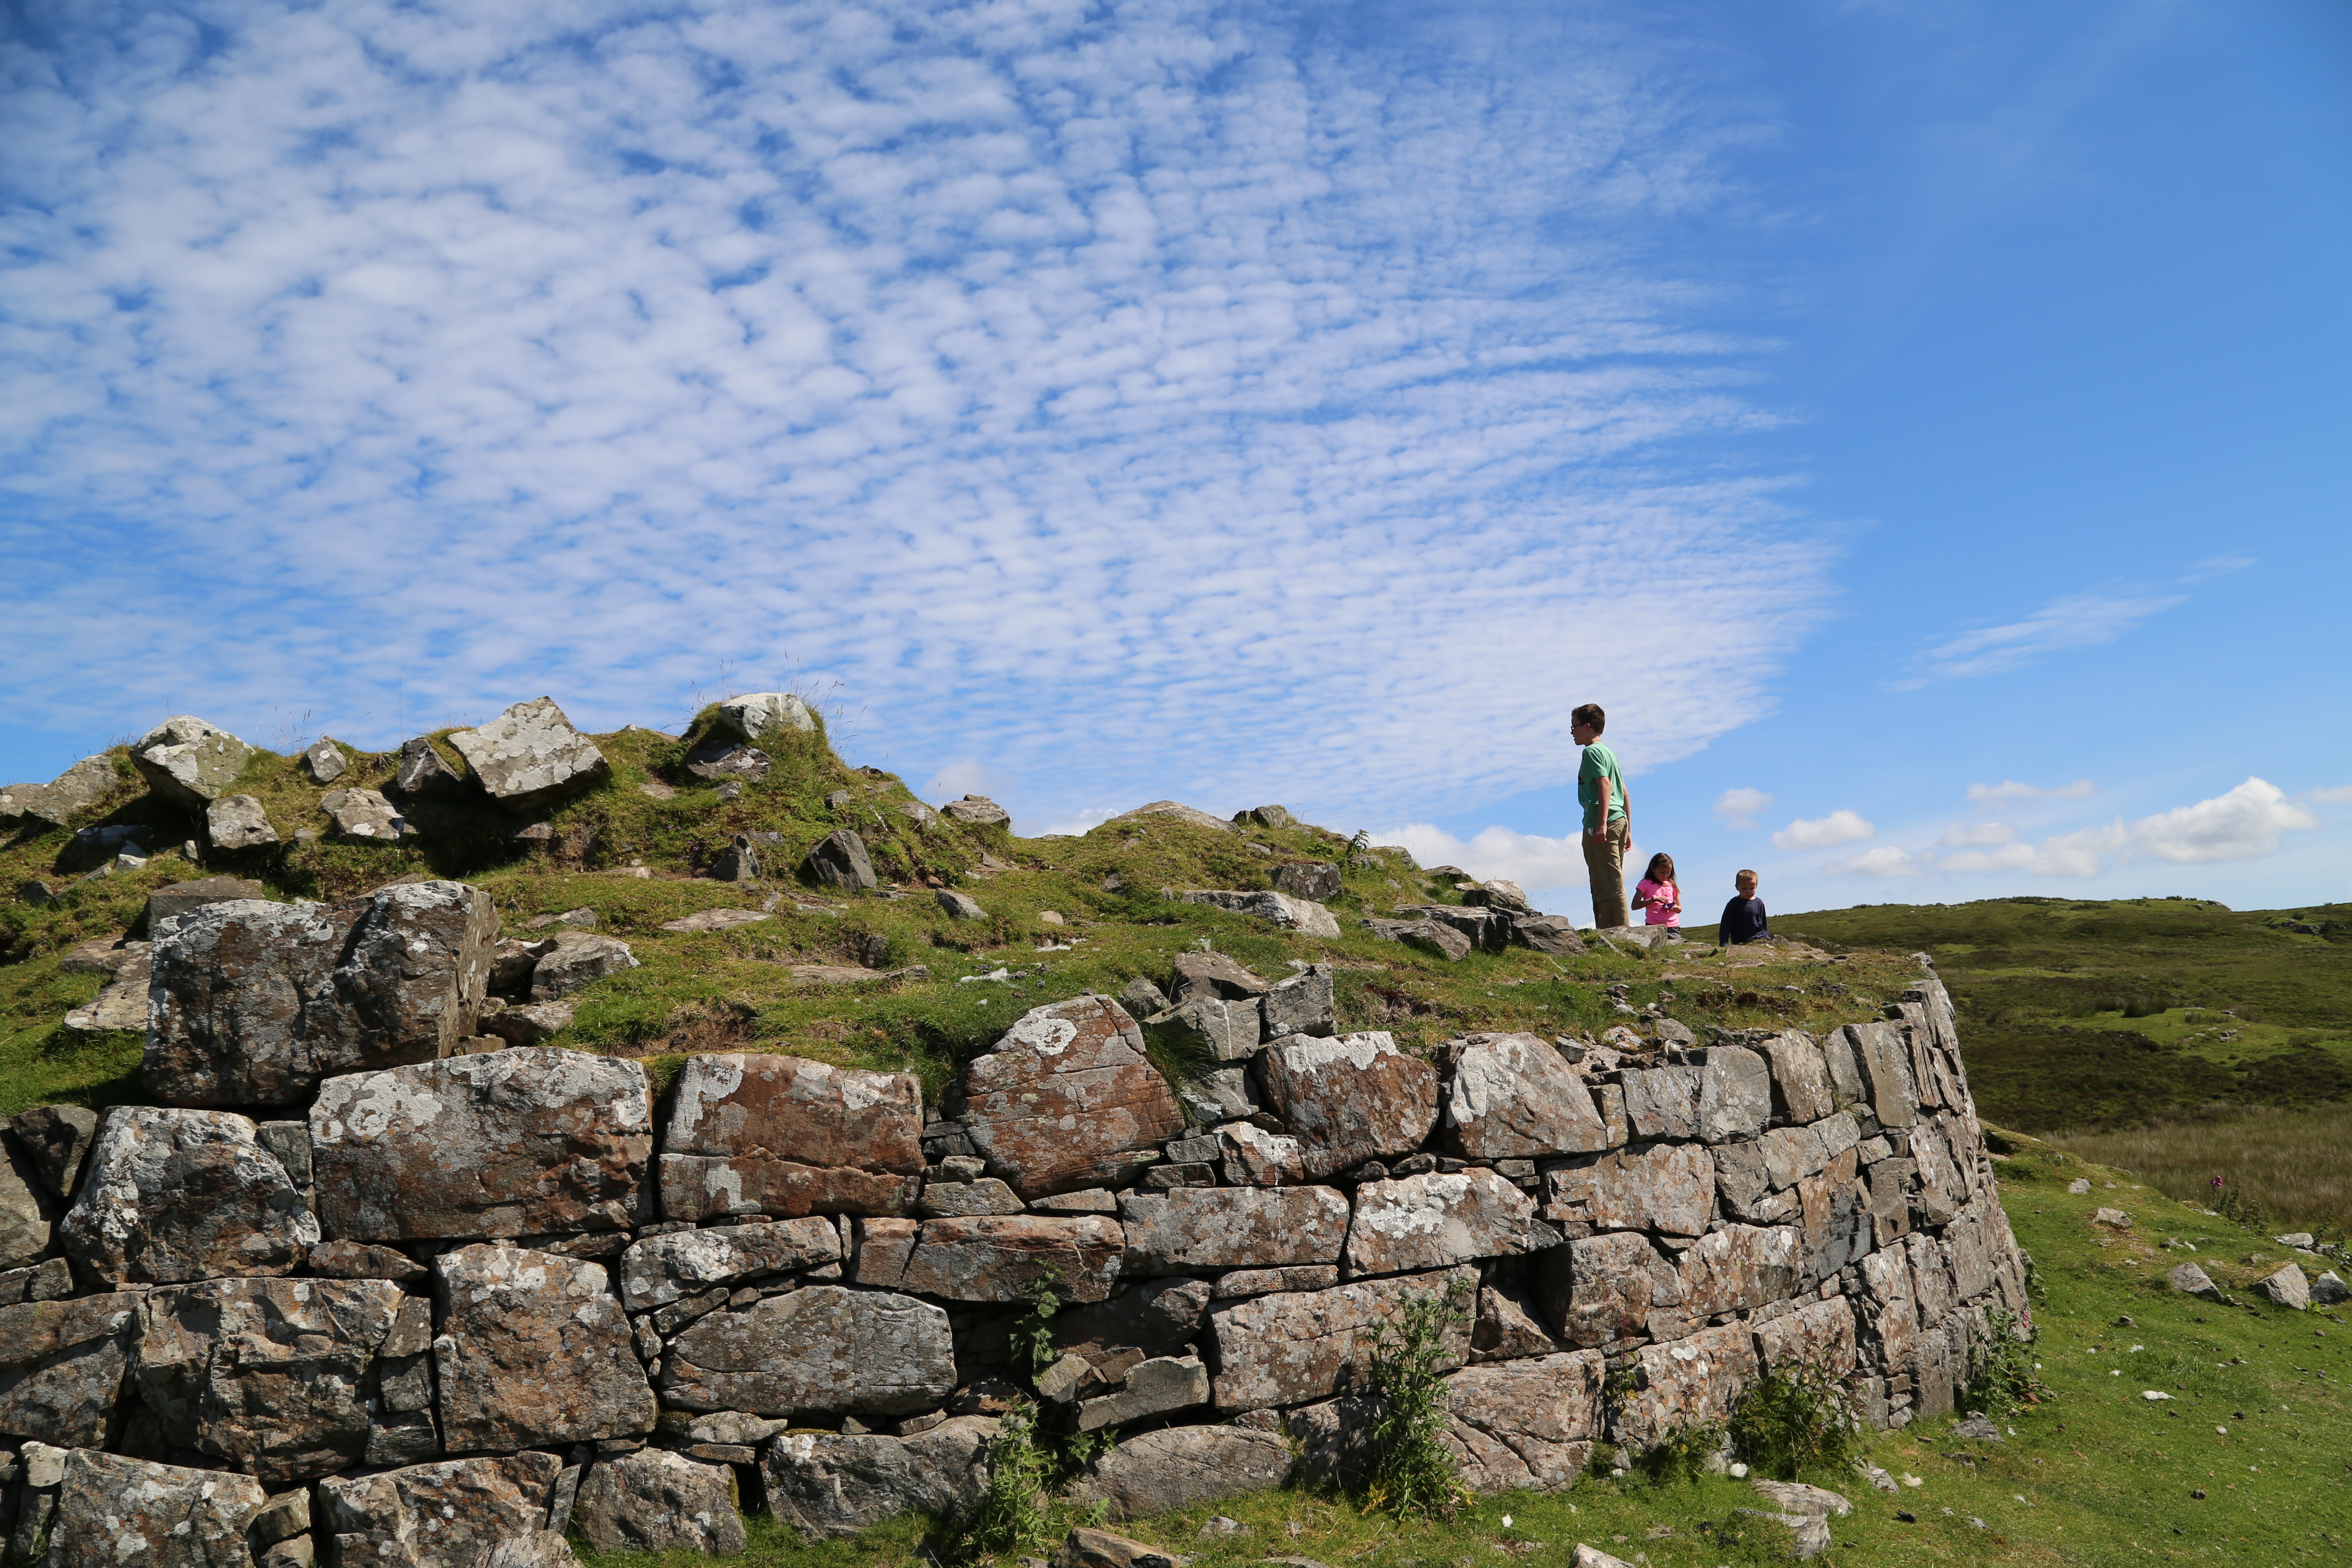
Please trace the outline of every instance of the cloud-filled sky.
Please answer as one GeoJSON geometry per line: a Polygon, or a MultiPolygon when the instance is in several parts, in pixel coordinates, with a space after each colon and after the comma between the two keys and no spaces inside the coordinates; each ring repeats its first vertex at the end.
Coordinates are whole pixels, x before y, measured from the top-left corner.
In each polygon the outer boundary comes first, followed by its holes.
{"type": "Polygon", "coordinates": [[[191,710],[270,744],[326,731],[372,745],[551,691],[583,723],[677,722],[700,697],[789,684],[827,702],[845,751],[940,793],[994,793],[1032,829],[1076,826],[1162,795],[1223,811],[1272,800],[1576,900],[1567,707],[1600,700],[1635,784],[1638,838],[1673,847],[1695,887],[1759,862],[1786,906],[2071,887],[2136,890],[2134,868],[2264,901],[2352,896],[2347,747],[2291,715],[2343,698],[2346,668],[2315,618],[2344,576],[2345,482],[2309,438],[2339,414],[2347,203],[2311,137],[2347,128],[2325,58],[2351,37],[2315,5],[2097,3],[2056,18],[1962,5],[1927,18],[1874,5],[921,4],[65,4],[30,0],[0,19],[0,773],[43,778],[104,741],[191,710]],[[2149,720],[2202,705],[2201,738],[2149,720]]]}

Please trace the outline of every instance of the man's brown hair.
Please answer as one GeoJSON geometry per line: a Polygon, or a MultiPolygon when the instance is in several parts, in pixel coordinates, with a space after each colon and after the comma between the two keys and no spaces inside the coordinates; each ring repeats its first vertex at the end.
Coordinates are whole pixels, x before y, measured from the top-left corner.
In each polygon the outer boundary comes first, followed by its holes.
{"type": "Polygon", "coordinates": [[[1605,731],[1605,713],[1600,705],[1593,703],[1585,703],[1575,708],[1570,716],[1575,724],[1589,727],[1597,732],[1605,731]]]}

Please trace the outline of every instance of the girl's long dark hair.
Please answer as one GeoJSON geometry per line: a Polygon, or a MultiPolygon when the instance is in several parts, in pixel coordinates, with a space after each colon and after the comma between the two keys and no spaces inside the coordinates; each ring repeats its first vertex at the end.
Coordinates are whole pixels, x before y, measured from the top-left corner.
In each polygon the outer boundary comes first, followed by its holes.
{"type": "Polygon", "coordinates": [[[1645,876],[1650,880],[1678,885],[1674,860],[1670,855],[1660,851],[1651,858],[1645,876]]]}

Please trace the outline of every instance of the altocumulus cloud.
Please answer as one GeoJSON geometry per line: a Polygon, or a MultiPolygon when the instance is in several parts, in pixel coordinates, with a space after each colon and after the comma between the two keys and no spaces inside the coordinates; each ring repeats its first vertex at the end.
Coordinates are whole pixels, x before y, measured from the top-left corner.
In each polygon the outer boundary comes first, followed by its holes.
{"type": "Polygon", "coordinates": [[[272,704],[368,740],[390,735],[396,682],[411,720],[469,716],[549,689],[591,723],[667,717],[727,660],[740,687],[794,668],[864,709],[859,742],[961,777],[1016,779],[1028,814],[1082,822],[1151,793],[1431,813],[1566,776],[1566,704],[1588,694],[1615,708],[1628,761],[1668,761],[1753,716],[1776,658],[1817,611],[1824,555],[1774,501],[1775,480],[1675,460],[1675,445],[1758,422],[1737,389],[1756,350],[1693,325],[1701,280],[1645,263],[1638,238],[1716,204],[1715,153],[1747,134],[1650,43],[1554,19],[1498,30],[1392,18],[1367,43],[1325,15],[1181,4],[524,5],[521,2],[127,5],[30,0],[5,36],[9,259],[0,276],[0,544],[12,556],[5,713],[31,724],[194,710],[255,732],[272,704]],[[1632,653],[1622,629],[1664,615],[1726,629],[1698,647],[1632,653]]]}

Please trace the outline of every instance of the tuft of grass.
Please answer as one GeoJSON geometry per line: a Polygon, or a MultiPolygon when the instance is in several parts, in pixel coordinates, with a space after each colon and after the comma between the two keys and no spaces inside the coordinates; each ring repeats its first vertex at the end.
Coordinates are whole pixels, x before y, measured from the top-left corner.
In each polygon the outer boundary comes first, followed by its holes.
{"type": "Polygon", "coordinates": [[[1822,1368],[1804,1363],[1789,1363],[1768,1368],[1735,1405],[1727,1430],[1735,1452],[1755,1469],[1785,1479],[1795,1479],[1801,1471],[1846,1471],[1864,1447],[1864,1426],[1842,1382],[1822,1368]]]}

